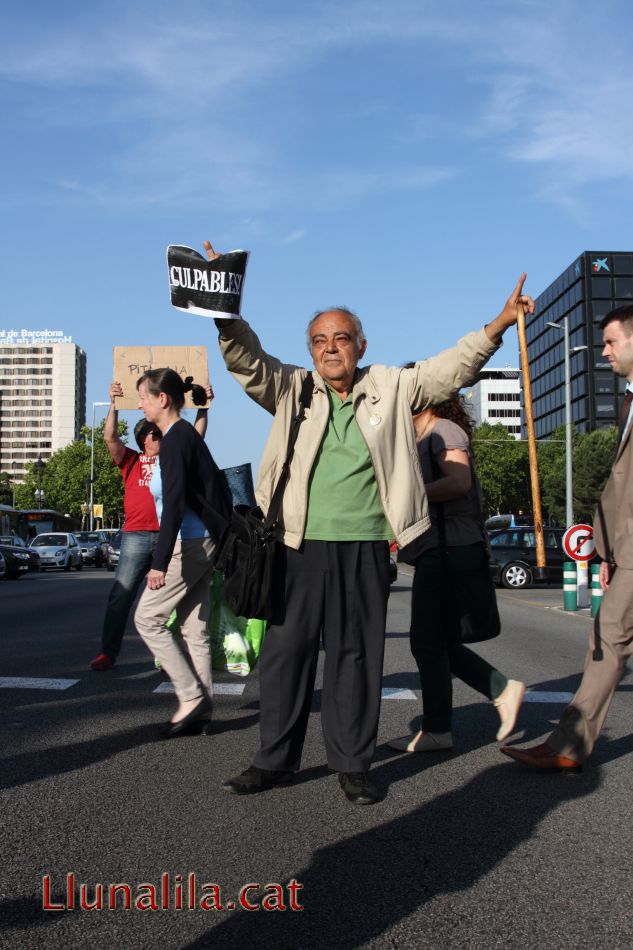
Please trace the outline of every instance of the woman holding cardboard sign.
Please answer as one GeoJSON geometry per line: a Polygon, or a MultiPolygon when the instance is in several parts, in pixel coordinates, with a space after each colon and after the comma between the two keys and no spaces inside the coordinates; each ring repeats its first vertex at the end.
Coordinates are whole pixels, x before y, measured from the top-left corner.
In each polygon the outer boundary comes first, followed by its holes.
{"type": "Polygon", "coordinates": [[[156,425],[162,433],[159,459],[150,483],[150,490],[155,499],[160,528],[151,568],[147,576],[147,586],[136,609],[135,622],[139,633],[172,681],[180,705],[163,732],[166,739],[183,734],[195,724],[206,723],[210,718],[212,690],[210,646],[206,628],[209,609],[209,589],[214,548],[228,521],[231,510],[231,498],[225,481],[206,445],[190,424],[180,417],[186,391],[192,390],[196,403],[196,391],[203,388],[193,386],[191,376],[184,380],[172,369],[151,369],[138,380],[139,405],[148,421],[156,425]],[[173,609],[177,616],[188,659],[165,625],[173,609]]]}

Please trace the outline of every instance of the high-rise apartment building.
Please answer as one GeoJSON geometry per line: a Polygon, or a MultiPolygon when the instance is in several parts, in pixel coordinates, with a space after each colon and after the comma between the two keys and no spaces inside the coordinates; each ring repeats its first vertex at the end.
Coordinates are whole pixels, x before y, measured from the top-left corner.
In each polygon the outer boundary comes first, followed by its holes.
{"type": "Polygon", "coordinates": [[[491,424],[501,423],[515,439],[521,439],[521,420],[520,371],[516,368],[495,368],[487,367],[478,374],[476,382],[470,387],[465,388],[463,392],[467,400],[476,427],[485,421],[491,424]]]}
{"type": "Polygon", "coordinates": [[[602,353],[603,345],[599,323],[606,313],[617,306],[633,303],[633,252],[585,251],[562,272],[536,299],[535,313],[525,321],[532,392],[535,433],[538,440],[550,437],[554,430],[565,423],[565,405],[564,332],[548,323],[555,323],[562,327],[565,318],[569,325],[571,359],[570,378],[572,419],[577,431],[584,432],[616,425],[626,380],[615,377],[602,353]]]}
{"type": "Polygon", "coordinates": [[[60,331],[4,331],[0,332],[0,471],[5,472],[19,482],[23,477],[28,463],[35,462],[40,456],[44,462],[51,454],[79,437],[81,428],[85,423],[86,387],[86,353],[60,331]]]}

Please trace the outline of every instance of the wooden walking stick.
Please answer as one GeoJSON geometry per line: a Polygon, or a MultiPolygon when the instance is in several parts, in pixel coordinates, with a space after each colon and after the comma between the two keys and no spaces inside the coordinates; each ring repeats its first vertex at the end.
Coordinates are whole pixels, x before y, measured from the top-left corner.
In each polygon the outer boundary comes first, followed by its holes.
{"type": "Polygon", "coordinates": [[[517,326],[522,373],[524,396],[524,403],[528,440],[529,464],[536,547],[536,568],[534,572],[534,580],[547,580],[547,572],[543,531],[540,486],[538,474],[537,448],[535,435],[532,405],[531,384],[527,351],[527,344],[525,324],[525,312],[522,302],[517,302],[517,326]]]}

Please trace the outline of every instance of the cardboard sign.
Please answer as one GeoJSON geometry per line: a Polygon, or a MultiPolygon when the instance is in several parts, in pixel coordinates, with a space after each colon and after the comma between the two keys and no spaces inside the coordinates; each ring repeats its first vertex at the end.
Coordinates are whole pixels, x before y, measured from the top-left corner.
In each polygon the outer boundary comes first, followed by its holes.
{"type": "Polygon", "coordinates": [[[238,250],[222,255],[211,262],[191,248],[180,245],[170,245],[167,249],[168,278],[172,305],[179,310],[213,318],[233,319],[240,318],[242,293],[249,252],[238,250]]]}
{"type": "MultiPolygon", "coordinates": [[[[137,380],[149,369],[167,367],[175,370],[183,379],[191,375],[194,382],[204,387],[209,383],[207,347],[203,346],[131,346],[131,347],[113,347],[113,379],[121,383],[124,396],[116,399],[116,408],[121,410],[138,409],[138,393],[136,387],[137,380]]],[[[195,408],[190,391],[185,397],[185,408],[195,408]]]]}

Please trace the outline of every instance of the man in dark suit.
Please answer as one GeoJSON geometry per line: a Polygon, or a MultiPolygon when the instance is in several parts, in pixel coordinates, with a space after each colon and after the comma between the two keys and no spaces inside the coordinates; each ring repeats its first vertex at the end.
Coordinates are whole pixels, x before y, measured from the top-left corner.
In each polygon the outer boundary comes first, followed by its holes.
{"type": "Polygon", "coordinates": [[[578,769],[590,755],[597,740],[627,660],[633,651],[633,440],[633,305],[625,305],[609,312],[601,322],[604,344],[603,354],[608,360],[614,373],[628,379],[620,426],[620,437],[613,466],[594,518],[594,533],[597,551],[603,560],[600,566],[600,583],[604,594],[600,610],[592,631],[582,679],[578,690],[563,714],[557,727],[544,743],[529,749],[502,747],[503,753],[527,765],[541,769],[578,769]]]}

